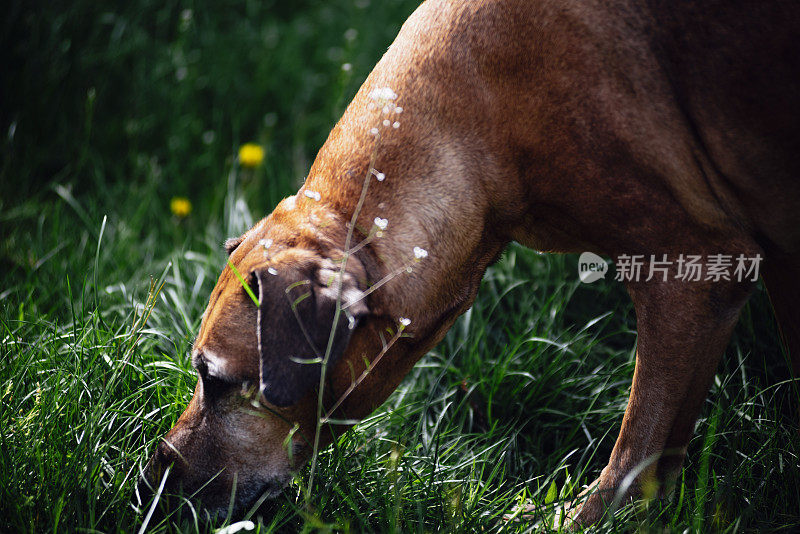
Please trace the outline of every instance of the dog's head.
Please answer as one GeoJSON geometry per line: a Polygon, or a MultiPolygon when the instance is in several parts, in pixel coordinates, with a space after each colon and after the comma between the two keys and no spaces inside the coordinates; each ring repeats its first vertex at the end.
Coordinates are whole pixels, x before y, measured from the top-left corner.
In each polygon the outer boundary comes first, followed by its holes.
{"type": "Polygon", "coordinates": [[[159,445],[138,488],[142,504],[164,482],[163,493],[179,493],[200,503],[213,516],[224,516],[230,508],[241,511],[265,494],[276,493],[290,480],[290,470],[308,460],[316,427],[318,394],[323,359],[329,368],[337,365],[359,320],[368,313],[359,285],[363,285],[364,269],[356,258],[350,257],[342,271],[342,259],[311,248],[281,244],[251,231],[245,237],[226,244],[232,254],[211,296],[191,356],[199,377],[191,403],[159,445]]]}

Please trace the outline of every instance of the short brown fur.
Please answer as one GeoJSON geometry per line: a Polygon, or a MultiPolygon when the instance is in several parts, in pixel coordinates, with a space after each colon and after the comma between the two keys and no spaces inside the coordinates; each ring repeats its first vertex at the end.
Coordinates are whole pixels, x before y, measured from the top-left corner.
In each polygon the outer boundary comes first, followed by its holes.
{"type": "MultiPolygon", "coordinates": [[[[428,0],[411,16],[322,146],[303,188],[230,246],[235,265],[269,299],[285,298],[263,273],[270,267],[279,272],[307,265],[309,286],[324,300],[326,283],[313,277],[342,259],[348,220],[353,216],[376,139],[370,133],[381,112],[368,109],[370,90],[388,85],[398,94],[400,127],[385,131],[375,166],[388,177],[371,185],[357,225],[368,229],[376,216],[390,221],[384,233],[347,262],[348,291],[362,291],[410,260],[414,246],[426,248],[430,256],[368,296],[346,346],[332,356],[326,402],[342,394],[381,348],[381,332],[402,317],[411,318],[410,337],[401,339],[341,405],[338,416],[361,419],[385,400],[417,360],[440,340],[456,318],[470,307],[486,268],[512,239],[545,252],[595,251],[616,258],[621,254],[726,254],[764,257],[765,278],[796,372],[800,371],[800,335],[796,305],[800,298],[800,98],[800,6],[792,2],[675,2],[522,0],[458,1],[428,0]],[[319,192],[319,202],[303,193],[319,192]]],[[[629,402],[616,446],[590,497],[571,514],[580,524],[597,521],[624,477],[647,458],[659,458],[637,478],[653,477],[666,484],[677,475],[702,402],[753,282],[629,282],[637,317],[637,360],[629,402]]],[[[316,417],[316,387],[294,392],[299,398],[287,407],[270,406],[259,416],[245,414],[240,387],[209,395],[201,379],[191,403],[152,460],[147,476],[155,482],[168,464],[176,467],[169,484],[193,491],[218,470],[223,473],[199,496],[208,507],[224,515],[234,477],[238,480],[237,502],[244,507],[262,492],[285,483],[292,468],[308,458],[316,417]],[[290,461],[284,442],[294,422],[299,423],[290,461]]],[[[227,266],[212,294],[194,349],[201,374],[224,369],[230,382],[258,385],[263,359],[288,350],[277,335],[269,348],[256,335],[260,313],[227,266]]],[[[325,332],[331,322],[308,327],[325,332]]]]}

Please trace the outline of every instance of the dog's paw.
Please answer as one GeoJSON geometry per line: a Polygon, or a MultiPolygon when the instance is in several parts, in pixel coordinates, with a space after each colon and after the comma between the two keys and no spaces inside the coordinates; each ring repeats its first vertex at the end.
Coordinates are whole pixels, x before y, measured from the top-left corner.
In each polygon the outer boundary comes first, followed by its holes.
{"type": "Polygon", "coordinates": [[[595,493],[575,500],[566,512],[565,526],[571,531],[577,530],[583,527],[600,522],[608,510],[609,504],[602,497],[601,493],[595,493]]]}

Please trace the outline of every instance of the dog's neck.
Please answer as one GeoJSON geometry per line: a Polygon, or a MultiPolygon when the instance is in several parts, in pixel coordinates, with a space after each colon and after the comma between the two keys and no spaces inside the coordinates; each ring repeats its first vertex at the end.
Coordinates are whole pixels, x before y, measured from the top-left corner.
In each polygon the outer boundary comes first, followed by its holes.
{"type": "Polygon", "coordinates": [[[334,254],[359,245],[377,223],[386,224],[381,237],[373,237],[355,256],[366,269],[369,286],[382,285],[368,295],[371,318],[353,335],[345,357],[332,376],[336,393],[344,390],[363,369],[365,360],[372,360],[381,351],[387,328],[397,329],[400,318],[409,318],[408,337],[400,340],[342,407],[349,417],[362,417],[385,399],[415,362],[439,341],[458,316],[470,307],[487,266],[497,257],[512,237],[511,227],[528,208],[526,194],[508,147],[492,128],[485,93],[480,84],[463,84],[470,77],[462,65],[445,66],[425,59],[433,50],[410,22],[397,39],[408,41],[407,46],[393,46],[368,78],[321,149],[300,192],[280,204],[271,217],[275,224],[291,223],[295,226],[284,231],[285,235],[317,235],[322,242],[334,244],[334,254]],[[374,98],[376,89],[379,94],[397,94],[387,103],[374,98]],[[354,238],[346,243],[349,224],[355,218],[354,238]],[[446,72],[456,79],[444,79],[446,72]],[[293,217],[282,216],[292,210],[293,217]]]}
{"type": "Polygon", "coordinates": [[[322,148],[303,187],[297,195],[280,206],[272,216],[276,222],[282,219],[282,210],[291,208],[304,214],[301,223],[293,216],[295,234],[304,233],[312,226],[322,242],[335,244],[331,250],[338,256],[347,248],[358,248],[365,238],[369,242],[354,254],[367,273],[368,289],[381,285],[367,296],[371,319],[354,333],[344,358],[331,375],[335,395],[341,394],[362,371],[365,361],[373,361],[381,351],[389,329],[396,332],[401,318],[410,320],[407,337],[398,342],[341,406],[348,419],[364,417],[387,397],[414,363],[440,340],[458,316],[471,306],[486,267],[498,256],[508,239],[489,230],[492,209],[483,195],[479,172],[488,168],[472,166],[469,158],[476,153],[475,147],[464,148],[465,141],[428,121],[426,138],[404,133],[418,130],[426,121],[425,114],[405,109],[399,128],[386,131],[374,159],[374,170],[386,176],[378,182],[370,165],[376,141],[367,127],[376,120],[364,98],[357,98],[322,148]],[[375,219],[387,221],[380,237],[374,236],[375,219]],[[355,213],[357,223],[348,244],[347,233],[355,213]],[[365,179],[369,181],[364,199],[360,202],[365,179]]]}

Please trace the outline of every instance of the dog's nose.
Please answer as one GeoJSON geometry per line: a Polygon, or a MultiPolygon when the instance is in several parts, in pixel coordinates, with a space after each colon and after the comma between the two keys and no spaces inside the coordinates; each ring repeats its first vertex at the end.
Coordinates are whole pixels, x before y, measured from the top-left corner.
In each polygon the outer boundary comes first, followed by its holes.
{"type": "Polygon", "coordinates": [[[173,492],[179,485],[181,467],[180,462],[176,462],[176,456],[171,449],[162,441],[156,448],[155,452],[144,468],[134,490],[131,500],[132,504],[141,515],[141,520],[146,523],[147,527],[152,528],[161,523],[175,506],[173,492]]]}
{"type": "Polygon", "coordinates": [[[132,503],[139,511],[144,512],[151,503],[155,493],[154,489],[151,483],[147,480],[145,475],[142,475],[137,482],[131,499],[132,503]]]}
{"type": "Polygon", "coordinates": [[[139,517],[145,530],[155,527],[163,522],[170,514],[171,501],[172,497],[164,494],[164,488],[162,484],[154,485],[144,474],[137,483],[131,501],[139,514],[139,517]]]}
{"type": "Polygon", "coordinates": [[[179,478],[180,466],[170,448],[162,441],[156,448],[155,452],[146,465],[137,483],[132,500],[134,505],[143,511],[152,504],[154,498],[168,492],[176,486],[176,482],[179,478]]]}

